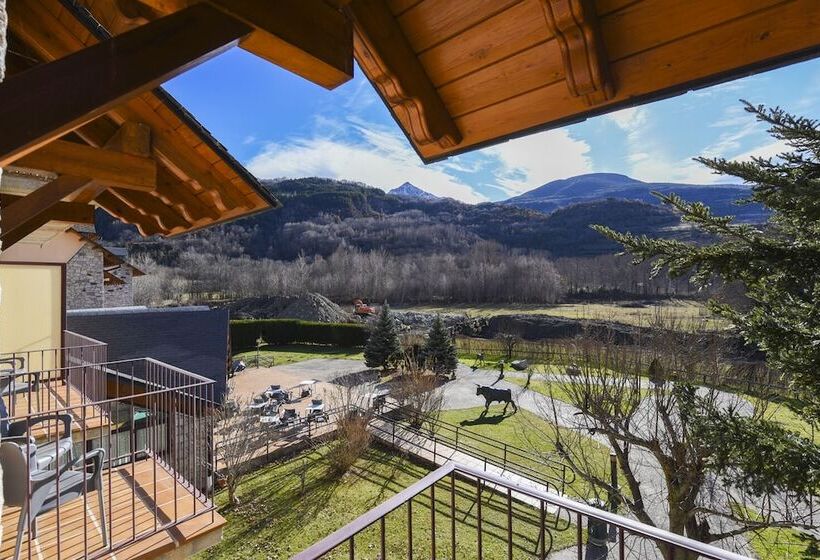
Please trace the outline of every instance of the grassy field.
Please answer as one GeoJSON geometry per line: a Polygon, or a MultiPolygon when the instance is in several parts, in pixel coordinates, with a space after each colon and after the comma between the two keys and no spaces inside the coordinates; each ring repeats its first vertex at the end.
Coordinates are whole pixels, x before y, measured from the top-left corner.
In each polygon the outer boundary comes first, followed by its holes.
{"type": "MultiPolygon", "coordinates": [[[[557,457],[548,435],[554,433],[555,427],[537,415],[522,409],[513,414],[511,406],[504,415],[502,405],[493,405],[488,415],[482,417],[483,407],[442,411],[440,420],[467,428],[470,431],[503,442],[522,451],[520,454],[508,450],[507,458],[519,464],[551,477],[559,477],[562,471],[553,464],[538,458],[543,457],[557,457]]],[[[589,457],[598,475],[608,479],[609,467],[609,451],[605,446],[589,438],[572,433],[570,430],[559,428],[562,434],[570,437],[569,441],[579,441],[585,455],[589,457]]],[[[504,449],[482,443],[478,440],[472,440],[461,437],[460,442],[472,445],[484,454],[503,460],[504,449]]],[[[585,499],[590,498],[592,493],[589,485],[579,479],[564,489],[567,494],[585,499]]]]}
{"type": "MultiPolygon", "coordinates": [[[[308,344],[294,344],[281,346],[263,346],[259,352],[259,361],[263,366],[282,365],[320,358],[328,358],[358,360],[363,360],[362,349],[308,344]]],[[[248,364],[256,364],[257,350],[236,353],[233,358],[243,360],[248,364]]]]}
{"type": "MultiPolygon", "coordinates": [[[[288,460],[264,467],[247,476],[240,486],[239,495],[242,505],[226,509],[224,492],[217,495],[217,502],[228,521],[222,542],[198,555],[197,559],[286,559],[351,521],[426,475],[429,470],[392,453],[378,449],[369,450],[347,474],[340,478],[331,476],[326,462],[322,460],[325,447],[288,460]],[[298,472],[302,465],[307,465],[305,492],[301,494],[298,472]]],[[[476,544],[475,486],[458,480],[456,484],[457,558],[477,558],[476,544]]],[[[484,557],[489,558],[506,557],[506,498],[485,491],[483,501],[484,557]]],[[[538,537],[538,512],[532,507],[514,502],[514,558],[533,559],[538,537]]],[[[413,500],[413,530],[414,558],[430,558],[431,501],[429,491],[413,500]]],[[[448,478],[436,486],[436,550],[441,558],[450,557],[450,482],[448,478]]],[[[386,538],[389,556],[395,558],[406,557],[406,507],[402,506],[386,517],[386,538]]],[[[375,559],[379,556],[379,531],[377,524],[356,537],[356,559],[375,559]]],[[[564,531],[552,533],[554,540],[553,551],[573,545],[575,529],[571,527],[564,531]]],[[[348,548],[343,546],[323,558],[347,558],[348,548]]]]}
{"type": "MultiPolygon", "coordinates": [[[[548,381],[537,379],[532,380],[527,388],[532,391],[548,396],[551,394],[557,400],[572,404],[573,400],[567,390],[566,384],[559,381],[548,381]]],[[[522,387],[526,386],[526,379],[508,376],[504,380],[522,387]]],[[[639,389],[641,400],[650,394],[650,389],[646,388],[639,389]]]]}
{"type": "Polygon", "coordinates": [[[619,303],[571,303],[550,305],[536,304],[498,304],[435,306],[420,305],[402,309],[447,314],[468,314],[474,316],[486,316],[520,314],[544,315],[575,319],[587,319],[608,320],[633,325],[645,325],[659,315],[665,318],[673,318],[688,323],[705,321],[708,328],[720,328],[724,325],[721,320],[712,316],[702,303],[683,300],[670,300],[645,305],[627,302],[619,303]]]}
{"type": "MultiPolygon", "coordinates": [[[[814,445],[820,445],[820,427],[816,426],[813,431],[812,426],[799,415],[784,404],[770,401],[767,406],[764,413],[765,418],[778,423],[784,428],[795,432],[808,439],[813,439],[814,445]]],[[[755,397],[746,397],[754,402],[760,400],[755,397]]]]}

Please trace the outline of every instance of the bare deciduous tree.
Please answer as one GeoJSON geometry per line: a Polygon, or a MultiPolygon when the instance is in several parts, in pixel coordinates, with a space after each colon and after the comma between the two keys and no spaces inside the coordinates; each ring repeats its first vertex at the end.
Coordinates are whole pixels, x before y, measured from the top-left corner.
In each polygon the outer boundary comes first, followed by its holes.
{"type": "Polygon", "coordinates": [[[259,420],[259,415],[249,408],[249,401],[242,397],[236,396],[233,386],[229,384],[221,406],[215,409],[215,436],[217,468],[221,471],[228,494],[228,502],[233,505],[240,504],[236,491],[243,476],[247,472],[256,453],[265,445],[265,435],[259,420]]]}
{"type": "Polygon", "coordinates": [[[411,426],[418,429],[427,425],[432,432],[443,408],[444,400],[443,391],[441,387],[441,378],[431,371],[424,369],[416,359],[406,359],[402,368],[402,374],[394,395],[398,402],[407,407],[407,411],[411,426]]]}
{"type": "Polygon", "coordinates": [[[363,391],[362,386],[355,385],[337,387],[328,399],[333,409],[341,411],[336,421],[336,429],[335,436],[325,457],[329,464],[333,474],[338,475],[346,473],[369,447],[372,440],[372,435],[369,428],[373,415],[363,391]]]}
{"type": "MultiPolygon", "coordinates": [[[[560,456],[591,489],[594,498],[616,502],[641,522],[666,529],[706,543],[712,543],[770,527],[809,528],[812,510],[816,506],[810,496],[796,496],[785,493],[752,494],[748,491],[725,486],[720,473],[710,469],[710,450],[693,430],[693,418],[716,408],[736,410],[738,414],[760,414],[753,405],[740,396],[693,384],[716,374],[724,367],[720,345],[697,344],[699,333],[681,333],[675,336],[656,325],[651,334],[640,341],[640,349],[589,337],[577,340],[572,361],[578,365],[574,375],[544,373],[549,395],[538,400],[541,414],[569,430],[541,430],[536,437],[549,438],[560,456]],[[606,445],[615,453],[622,485],[613,486],[599,447],[588,444],[589,436],[606,445]],[[645,378],[651,363],[654,379],[645,378]]],[[[658,544],[658,551],[663,557],[690,560],[697,557],[658,544]]]]}

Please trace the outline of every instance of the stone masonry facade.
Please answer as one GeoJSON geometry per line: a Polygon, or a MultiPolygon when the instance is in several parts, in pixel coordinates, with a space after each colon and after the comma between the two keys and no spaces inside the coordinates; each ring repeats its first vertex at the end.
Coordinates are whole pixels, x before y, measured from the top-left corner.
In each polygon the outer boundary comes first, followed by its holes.
{"type": "Polygon", "coordinates": [[[75,309],[100,308],[104,306],[104,295],[103,250],[90,243],[86,243],[68,262],[66,266],[66,308],[70,310],[75,309]]]}
{"type": "Polygon", "coordinates": [[[125,264],[108,271],[114,276],[122,280],[124,284],[105,284],[104,290],[103,307],[119,307],[132,306],[134,301],[133,297],[132,270],[130,266],[125,264]]]}

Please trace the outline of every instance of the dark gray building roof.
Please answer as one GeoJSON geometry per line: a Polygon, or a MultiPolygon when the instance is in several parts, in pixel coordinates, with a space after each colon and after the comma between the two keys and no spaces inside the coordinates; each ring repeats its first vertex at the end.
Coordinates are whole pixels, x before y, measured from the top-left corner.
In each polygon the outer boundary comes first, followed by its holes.
{"type": "Polygon", "coordinates": [[[67,312],[67,329],[101,341],[108,344],[108,359],[112,361],[150,357],[216,381],[214,395],[217,401],[221,400],[225,390],[228,361],[229,319],[227,310],[212,310],[206,307],[158,308],[133,307],[127,308],[87,309],[67,312]]]}

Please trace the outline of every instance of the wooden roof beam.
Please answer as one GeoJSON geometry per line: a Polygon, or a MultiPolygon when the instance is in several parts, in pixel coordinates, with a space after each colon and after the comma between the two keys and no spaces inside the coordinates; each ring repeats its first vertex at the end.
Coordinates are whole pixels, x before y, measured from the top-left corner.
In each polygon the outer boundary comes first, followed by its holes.
{"type": "MultiPolygon", "coordinates": [[[[0,237],[4,249],[8,248],[50,221],[59,221],[72,223],[89,224],[94,224],[94,207],[86,204],[70,202],[61,202],[51,203],[47,208],[31,210],[32,200],[27,200],[31,195],[20,197],[2,194],[0,200],[1,207],[0,212],[0,219],[4,225],[0,237]]],[[[51,183],[62,180],[63,187],[83,181],[83,179],[73,178],[59,178],[51,183]]]]}
{"type": "MultiPolygon", "coordinates": [[[[63,175],[38,188],[25,196],[10,199],[10,203],[4,204],[0,210],[0,223],[2,223],[2,232],[4,243],[7,235],[15,235],[24,230],[26,235],[34,230],[27,229],[33,224],[38,222],[66,197],[84,188],[88,183],[90,179],[63,175]]],[[[8,198],[4,194],[4,199],[8,198]]]]}
{"type": "Polygon", "coordinates": [[[241,20],[255,27],[255,31],[240,41],[240,46],[258,56],[328,89],[332,89],[353,78],[353,38],[352,25],[348,18],[322,0],[279,0],[272,2],[268,0],[210,0],[212,4],[241,20]]]}
{"type": "Polygon", "coordinates": [[[608,63],[603,47],[598,19],[593,2],[586,0],[541,0],[548,27],[555,37],[560,48],[564,66],[566,83],[571,94],[576,97],[583,97],[588,105],[597,105],[614,96],[614,88],[608,69],[608,63]]]}
{"type": "MultiPolygon", "coordinates": [[[[253,32],[240,40],[240,47],[266,60],[328,89],[332,89],[353,78],[353,42],[352,23],[339,10],[320,0],[207,0],[210,4],[253,27],[253,32]]],[[[203,0],[137,0],[161,14],[167,14],[203,0]]]]}
{"type": "Polygon", "coordinates": [[[101,149],[70,141],[56,140],[12,162],[14,166],[50,171],[56,173],[91,178],[102,184],[128,189],[150,191],[156,189],[157,179],[157,165],[154,159],[110,149],[101,149]]]}
{"type": "Polygon", "coordinates": [[[366,72],[377,89],[417,144],[422,145],[436,143],[444,148],[451,148],[461,143],[462,135],[414,52],[398,23],[383,0],[350,0],[345,9],[354,22],[354,50],[357,60],[366,72]]]}
{"type": "MultiPolygon", "coordinates": [[[[190,7],[53,61],[11,76],[0,85],[0,120],[3,124],[3,133],[0,137],[0,167],[101,115],[127,99],[148,90],[233,46],[253,28],[206,4],[197,4],[190,7]],[[55,96],[59,96],[59,103],[55,103],[55,96]]],[[[9,5],[10,19],[15,20],[15,13],[26,2],[16,2],[9,5]]]]}

